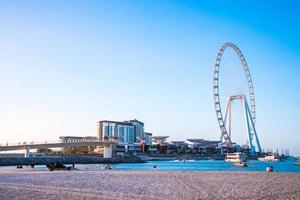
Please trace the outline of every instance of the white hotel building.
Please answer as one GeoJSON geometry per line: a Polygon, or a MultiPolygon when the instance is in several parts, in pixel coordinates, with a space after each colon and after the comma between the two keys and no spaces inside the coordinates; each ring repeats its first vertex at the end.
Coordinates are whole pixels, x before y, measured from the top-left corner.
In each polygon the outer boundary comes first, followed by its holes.
{"type": "Polygon", "coordinates": [[[132,144],[138,141],[142,138],[144,137],[144,123],[141,122],[137,120],[133,120],[121,122],[117,121],[104,120],[98,122],[98,135],[100,140],[103,140],[105,136],[109,137],[109,138],[113,137],[117,137],[119,142],[122,143],[132,144]]]}

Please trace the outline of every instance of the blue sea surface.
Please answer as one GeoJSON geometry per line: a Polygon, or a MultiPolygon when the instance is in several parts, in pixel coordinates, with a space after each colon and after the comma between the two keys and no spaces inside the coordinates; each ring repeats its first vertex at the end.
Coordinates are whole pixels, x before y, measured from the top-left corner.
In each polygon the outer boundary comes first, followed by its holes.
{"type": "MultiPolygon", "coordinates": [[[[111,165],[113,170],[144,170],[173,171],[266,171],[266,167],[270,165],[273,166],[274,170],[280,172],[300,172],[300,165],[294,165],[294,159],[286,159],[288,160],[277,162],[263,162],[256,160],[251,160],[247,162],[248,167],[238,167],[234,166],[232,162],[228,162],[216,160],[195,160],[177,161],[179,160],[171,161],[149,161],[145,163],[128,163],[111,165]],[[154,165],[157,168],[153,168],[154,165]]],[[[76,165],[76,168],[83,169],[91,169],[95,170],[100,169],[105,169],[106,165],[100,164],[90,164],[86,165],[76,165]]]]}
{"type": "MultiPolygon", "coordinates": [[[[275,171],[280,172],[300,172],[300,165],[294,165],[294,159],[285,159],[287,160],[276,162],[263,162],[256,160],[249,160],[247,163],[249,167],[238,167],[234,166],[232,162],[228,162],[217,160],[191,160],[181,161],[177,160],[173,161],[149,161],[145,163],[133,163],[115,164],[111,164],[112,170],[146,170],[167,171],[266,171],[266,167],[272,165],[275,171]],[[156,165],[156,168],[152,167],[156,165]]],[[[82,170],[105,170],[106,164],[76,164],[75,168],[82,170]]],[[[43,165],[37,165],[34,169],[47,170],[47,168],[43,165]]],[[[0,167],[0,169],[16,169],[16,166],[8,166],[6,167],[0,167]]],[[[65,166],[71,166],[70,164],[65,166]]]]}

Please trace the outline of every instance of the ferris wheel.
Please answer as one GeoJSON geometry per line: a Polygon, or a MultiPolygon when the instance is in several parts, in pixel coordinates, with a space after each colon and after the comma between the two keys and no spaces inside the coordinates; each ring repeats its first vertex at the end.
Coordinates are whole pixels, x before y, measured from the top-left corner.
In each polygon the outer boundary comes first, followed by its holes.
{"type": "Polygon", "coordinates": [[[256,133],[255,124],[256,117],[255,98],[253,84],[251,76],[248,65],[241,51],[235,44],[231,43],[226,43],[220,47],[218,51],[213,69],[213,90],[214,102],[215,110],[219,126],[221,132],[221,136],[220,140],[226,145],[229,146],[233,144],[231,136],[231,105],[234,100],[240,100],[243,104],[244,111],[248,138],[250,151],[251,153],[255,153],[255,148],[253,143],[253,139],[256,138],[256,146],[258,147],[258,151],[261,152],[261,148],[259,140],[256,133]],[[225,116],[223,117],[220,98],[219,87],[220,64],[224,51],[228,48],[232,48],[239,58],[240,62],[241,62],[247,83],[250,100],[250,107],[245,94],[239,95],[228,96],[227,101],[225,112],[225,116]]]}

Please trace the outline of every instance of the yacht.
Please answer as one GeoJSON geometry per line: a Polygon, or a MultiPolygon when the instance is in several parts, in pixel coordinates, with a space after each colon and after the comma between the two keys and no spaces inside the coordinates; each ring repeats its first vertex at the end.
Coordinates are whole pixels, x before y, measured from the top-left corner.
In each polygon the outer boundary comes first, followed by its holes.
{"type": "Polygon", "coordinates": [[[245,162],[245,158],[243,156],[241,152],[238,152],[234,153],[227,153],[225,160],[227,162],[232,162],[241,163],[245,162]]]}
{"type": "Polygon", "coordinates": [[[280,161],[279,160],[278,156],[274,155],[268,155],[264,157],[259,157],[258,160],[260,161],[271,162],[269,161],[274,162],[280,161]]]}

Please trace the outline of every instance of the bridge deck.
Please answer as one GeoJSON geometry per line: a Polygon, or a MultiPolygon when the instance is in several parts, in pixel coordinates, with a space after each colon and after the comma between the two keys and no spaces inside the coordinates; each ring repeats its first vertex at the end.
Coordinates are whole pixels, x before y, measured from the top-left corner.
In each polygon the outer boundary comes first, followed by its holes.
{"type": "Polygon", "coordinates": [[[94,142],[86,142],[62,143],[56,142],[58,143],[50,143],[32,144],[24,144],[16,145],[4,146],[0,146],[0,151],[7,151],[22,150],[29,149],[48,148],[59,148],[68,147],[87,146],[107,146],[111,145],[116,144],[115,142],[107,141],[98,141],[94,142]]]}

